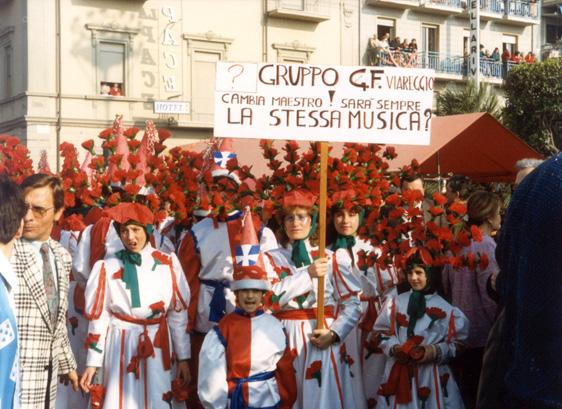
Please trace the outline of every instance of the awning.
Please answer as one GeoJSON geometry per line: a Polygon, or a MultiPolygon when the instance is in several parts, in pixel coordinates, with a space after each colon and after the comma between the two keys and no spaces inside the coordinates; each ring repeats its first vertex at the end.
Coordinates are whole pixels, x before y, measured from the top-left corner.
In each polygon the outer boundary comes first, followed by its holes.
{"type": "Polygon", "coordinates": [[[391,168],[396,169],[408,163],[415,157],[421,165],[422,174],[438,175],[458,174],[467,176],[478,182],[495,182],[500,181],[513,182],[517,171],[514,166],[517,161],[524,158],[535,158],[542,159],[542,155],[530,147],[526,143],[489,114],[485,113],[463,114],[432,118],[431,141],[430,146],[418,146],[406,145],[396,146],[397,157],[391,164],[391,168]]]}

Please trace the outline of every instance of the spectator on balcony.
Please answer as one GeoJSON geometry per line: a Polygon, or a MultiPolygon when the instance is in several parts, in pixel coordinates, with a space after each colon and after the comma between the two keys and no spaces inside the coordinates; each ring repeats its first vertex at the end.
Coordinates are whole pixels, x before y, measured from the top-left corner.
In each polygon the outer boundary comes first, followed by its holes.
{"type": "Polygon", "coordinates": [[[497,46],[492,53],[491,58],[494,62],[499,62],[500,60],[500,54],[499,49],[497,46]]]}
{"type": "Polygon", "coordinates": [[[389,33],[385,33],[379,40],[376,35],[377,34],[373,34],[369,41],[368,53],[369,63],[370,65],[374,65],[376,66],[381,65],[384,54],[388,52],[389,47],[388,40],[390,36],[389,33]]]}
{"type": "Polygon", "coordinates": [[[391,49],[399,49],[401,44],[401,41],[399,36],[396,36],[394,40],[391,41],[389,45],[391,49]]]}
{"type": "Polygon", "coordinates": [[[502,78],[506,79],[504,78],[507,76],[508,64],[511,58],[511,54],[509,50],[505,45],[504,47],[502,55],[501,53],[502,69],[502,78]]]}
{"type": "Polygon", "coordinates": [[[410,43],[408,47],[412,52],[417,52],[418,48],[418,46],[415,38],[413,38],[410,43]]]}
{"type": "Polygon", "coordinates": [[[523,59],[520,52],[518,51],[516,51],[511,57],[510,61],[515,64],[520,64],[523,60],[523,59]]]}
{"type": "Polygon", "coordinates": [[[400,45],[401,46],[399,48],[403,51],[408,52],[410,51],[409,46],[409,44],[406,38],[405,38],[400,45]]]}
{"type": "Polygon", "coordinates": [[[524,59],[525,63],[530,64],[532,64],[536,62],[536,58],[533,52],[531,51],[529,51],[527,55],[526,55],[524,59]]]}

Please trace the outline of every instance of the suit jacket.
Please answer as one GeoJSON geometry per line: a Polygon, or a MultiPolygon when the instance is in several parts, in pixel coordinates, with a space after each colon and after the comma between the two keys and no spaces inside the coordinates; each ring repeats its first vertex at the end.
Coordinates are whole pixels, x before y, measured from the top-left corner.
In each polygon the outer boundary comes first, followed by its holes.
{"type": "Polygon", "coordinates": [[[71,266],[71,255],[56,241],[49,239],[49,244],[54,254],[57,278],[57,288],[59,295],[59,306],[57,320],[53,327],[49,314],[43,280],[42,263],[36,256],[31,244],[21,240],[16,241],[14,248],[13,264],[19,287],[15,295],[16,310],[20,344],[21,396],[21,409],[44,409],[47,392],[50,360],[52,363],[52,377],[49,390],[50,402],[49,407],[54,409],[58,379],[58,375],[68,373],[76,368],[76,363],[69,342],[66,323],[69,277],[71,266]]]}

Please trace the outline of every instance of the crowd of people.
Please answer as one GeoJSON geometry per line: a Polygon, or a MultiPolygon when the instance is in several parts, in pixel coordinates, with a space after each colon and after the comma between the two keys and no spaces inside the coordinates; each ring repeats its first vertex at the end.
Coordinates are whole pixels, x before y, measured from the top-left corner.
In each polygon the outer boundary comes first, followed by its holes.
{"type": "MultiPolygon", "coordinates": [[[[542,396],[538,381],[530,382],[522,395],[513,383],[532,376],[545,365],[551,376],[556,370],[539,351],[529,332],[536,315],[517,304],[521,288],[513,262],[514,253],[502,253],[496,262],[495,252],[503,205],[496,194],[480,190],[467,195],[467,178],[456,176],[450,179],[445,194],[426,195],[415,161],[398,175],[386,174],[387,161],[396,156],[392,148],[348,144],[341,158],[330,158],[327,249],[319,254],[318,241],[317,151],[314,145],[302,154],[294,142],[286,143],[283,163],[270,142],[261,144],[272,173],[256,179],[250,188],[248,168],[238,164],[229,139],[218,140],[192,163],[201,170],[199,181],[177,179],[192,186],[175,196],[168,196],[177,186],[146,174],[140,187],[105,179],[96,202],[89,205],[71,195],[86,182],[69,180],[70,165],[59,175],[11,171],[0,180],[0,334],[0,408],[198,408],[471,408],[494,394],[477,392],[491,385],[478,380],[497,368],[497,361],[485,353],[486,339],[496,325],[500,298],[510,333],[526,342],[523,353],[516,344],[507,348],[515,359],[506,362],[505,407],[498,399],[485,408],[550,408],[553,402],[561,402],[555,385],[542,396]],[[193,205],[185,208],[189,194],[194,197],[193,205]],[[155,191],[167,200],[155,201],[155,191]],[[529,327],[519,328],[519,318],[529,327]]],[[[550,175],[559,162],[555,157],[531,173],[538,163],[525,162],[513,200],[520,206],[532,206],[521,192],[536,188],[533,175],[550,175]]],[[[134,156],[136,131],[122,131],[117,122],[104,141],[117,142],[127,135],[134,156]]],[[[139,150],[148,149],[147,164],[158,162],[158,143],[144,137],[139,150]]],[[[508,228],[515,232],[518,220],[527,220],[525,210],[508,209],[508,228]]],[[[108,174],[95,159],[90,169],[100,171],[92,180],[108,174]]],[[[134,165],[122,178],[141,176],[134,165]]],[[[531,297],[541,287],[537,283],[523,293],[531,297]]],[[[515,236],[500,239],[519,249],[515,236]]],[[[544,191],[560,196],[560,184],[544,191]]],[[[546,305],[552,297],[532,305],[546,305]]],[[[554,311],[544,321],[556,320],[554,311]]],[[[523,230],[520,241],[529,238],[523,230]]]]}
{"type": "Polygon", "coordinates": [[[417,41],[414,37],[409,41],[406,39],[401,40],[398,36],[390,40],[390,33],[386,33],[379,39],[375,33],[369,40],[367,52],[368,64],[376,66],[392,64],[396,66],[411,67],[415,67],[417,63],[418,47],[417,41]]]}

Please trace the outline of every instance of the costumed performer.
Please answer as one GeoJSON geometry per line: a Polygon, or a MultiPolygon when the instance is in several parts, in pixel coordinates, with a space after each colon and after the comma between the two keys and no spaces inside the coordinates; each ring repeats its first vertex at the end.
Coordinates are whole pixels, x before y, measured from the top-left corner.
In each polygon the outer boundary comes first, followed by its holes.
{"type": "Polygon", "coordinates": [[[294,190],[284,194],[280,213],[283,229],[280,231],[284,247],[266,252],[265,265],[272,284],[272,290],[266,303],[276,317],[281,320],[288,334],[290,348],[295,350],[296,356],[294,363],[297,381],[297,400],[293,408],[354,408],[356,404],[354,399],[348,355],[342,342],[357,323],[361,313],[359,298],[360,284],[353,273],[351,259],[347,251],[341,250],[334,252],[327,250],[327,257],[317,258],[317,250],[310,244],[310,237],[316,229],[315,197],[310,191],[294,190]],[[324,329],[316,329],[317,303],[317,278],[325,276],[325,314],[324,329]],[[336,319],[336,307],[339,311],[336,319]]]}
{"type": "Polygon", "coordinates": [[[86,314],[90,322],[86,345],[88,349],[87,368],[81,378],[81,386],[84,391],[92,393],[92,405],[101,403],[101,394],[105,392],[104,408],[164,408],[185,406],[179,401],[188,398],[185,389],[190,378],[189,372],[190,342],[187,332],[187,307],[189,300],[189,289],[180,265],[175,255],[168,255],[155,249],[148,240],[154,221],[154,216],[146,206],[136,203],[122,203],[106,211],[108,216],[112,219],[125,248],[94,265],[86,286],[86,314]],[[91,383],[97,369],[101,371],[103,388],[91,383]]]}
{"type": "Polygon", "coordinates": [[[387,301],[375,324],[374,331],[378,332],[380,337],[380,346],[388,358],[385,369],[384,380],[380,387],[377,408],[410,409],[460,409],[464,407],[460,393],[448,363],[451,359],[457,356],[468,336],[469,323],[464,314],[457,308],[451,305],[435,292],[432,282],[435,268],[425,264],[415,256],[409,259],[405,269],[410,290],[387,301]]]}
{"type": "Polygon", "coordinates": [[[259,244],[249,209],[244,216],[241,244],[237,249],[237,263],[231,288],[236,296],[237,306],[234,311],[226,316],[206,336],[200,352],[198,390],[201,403],[207,408],[273,408],[290,409],[296,398],[296,381],[292,364],[293,356],[288,346],[286,335],[280,321],[270,314],[264,313],[263,303],[264,297],[270,286],[265,273],[259,244]]]}

